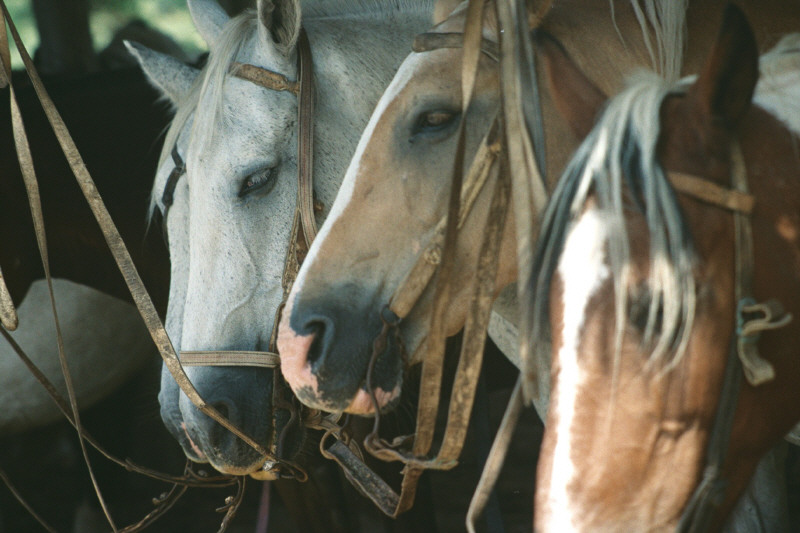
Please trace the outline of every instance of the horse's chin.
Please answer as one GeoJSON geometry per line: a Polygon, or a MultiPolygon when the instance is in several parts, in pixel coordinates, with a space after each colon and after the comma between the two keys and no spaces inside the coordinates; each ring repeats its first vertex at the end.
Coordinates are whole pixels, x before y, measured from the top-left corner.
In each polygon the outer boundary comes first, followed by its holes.
{"type": "Polygon", "coordinates": [[[374,416],[376,411],[376,406],[381,413],[390,412],[398,403],[400,398],[401,388],[401,384],[399,383],[390,391],[384,391],[381,387],[376,387],[371,394],[364,388],[358,390],[355,396],[344,411],[348,413],[363,416],[374,416]]]}
{"type": "Polygon", "coordinates": [[[185,423],[181,423],[182,434],[180,435],[179,442],[187,458],[196,463],[208,463],[209,460],[205,453],[196,445],[187,431],[185,423]]]}

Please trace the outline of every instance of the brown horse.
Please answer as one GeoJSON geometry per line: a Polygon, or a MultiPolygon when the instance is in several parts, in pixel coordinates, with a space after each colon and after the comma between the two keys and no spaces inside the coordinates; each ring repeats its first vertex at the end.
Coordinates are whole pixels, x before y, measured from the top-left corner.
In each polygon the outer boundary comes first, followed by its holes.
{"type": "MultiPolygon", "coordinates": [[[[552,38],[541,39],[554,101],[579,136],[591,132],[565,171],[543,219],[537,261],[530,279],[543,294],[534,306],[534,335],[552,334],[552,397],[537,475],[536,530],[542,531],[690,531],[691,518],[704,515],[695,488],[702,485],[714,501],[704,526],[719,529],[748,482],[761,456],[800,419],[800,361],[797,346],[800,336],[800,161],[798,132],[751,100],[759,74],[756,40],[742,12],[731,6],[725,13],[721,34],[695,83],[672,84],[657,77],[639,77],[609,103],[552,38]],[[763,319],[762,310],[736,311],[748,295],[760,302],[774,297],[782,302],[787,313],[778,312],[762,336],[748,337],[748,319],[763,319]],[[742,167],[751,196],[740,194],[743,205],[720,205],[719,194],[729,194],[742,167]],[[774,372],[753,371],[751,349],[736,347],[753,341],[774,372]],[[734,412],[729,440],[714,424],[726,407],[734,412]],[[737,215],[752,229],[752,254],[733,223],[737,215]],[[708,196],[689,191],[683,184],[687,177],[707,189],[716,185],[718,194],[708,196]],[[739,387],[735,378],[744,374],[736,365],[741,357],[749,380],[739,387]],[[715,480],[705,465],[719,461],[721,478],[715,480]],[[727,366],[732,368],[730,390],[722,389],[727,366]],[[753,261],[752,292],[748,291],[748,260],[753,261]],[[753,197],[756,205],[748,215],[746,203],[753,197]],[[737,317],[746,321],[737,332],[737,317]],[[720,448],[711,444],[721,434],[720,448]]],[[[795,45],[782,51],[795,59],[784,79],[800,79],[800,53],[795,45]]],[[[789,107],[796,104],[797,81],[783,86],[789,107]]],[[[764,80],[765,89],[782,89],[776,80],[764,80]]],[[[796,120],[795,110],[783,107],[783,117],[796,120]]]]}

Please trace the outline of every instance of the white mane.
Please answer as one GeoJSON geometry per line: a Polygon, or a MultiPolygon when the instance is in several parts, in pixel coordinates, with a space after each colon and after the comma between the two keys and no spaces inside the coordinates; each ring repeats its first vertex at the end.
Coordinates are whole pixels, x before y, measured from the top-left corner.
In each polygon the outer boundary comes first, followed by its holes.
{"type": "Polygon", "coordinates": [[[800,135],[800,33],[794,33],[783,37],[775,47],[760,57],[759,67],[761,76],[755,91],[754,102],[784,122],[788,128],[800,135]]]}
{"type": "Polygon", "coordinates": [[[686,40],[686,12],[688,5],[688,0],[671,0],[667,1],[649,0],[631,0],[631,4],[638,21],[641,27],[645,45],[651,58],[653,68],[663,77],[667,80],[674,81],[680,77],[686,40]],[[654,44],[651,40],[649,28],[652,28],[654,44]]]}
{"type": "MultiPolygon", "coordinates": [[[[221,115],[224,79],[228,75],[231,64],[239,53],[243,44],[253,35],[257,27],[257,18],[255,10],[247,10],[228,21],[223,29],[219,40],[209,54],[207,62],[196,79],[185,99],[177,104],[176,113],[168,129],[159,159],[159,167],[165,164],[188,122],[192,119],[192,126],[187,144],[192,144],[198,131],[214,131],[221,115]],[[213,105],[203,113],[194,114],[198,108],[198,104],[207,92],[211,92],[213,105]]],[[[160,198],[161,191],[154,189],[151,199],[151,214],[160,198]]],[[[181,154],[185,161],[186,154],[181,154]]]]}
{"type": "Polygon", "coordinates": [[[628,287],[630,256],[625,210],[640,210],[646,219],[650,242],[650,271],[647,287],[649,303],[642,341],[651,351],[651,361],[662,359],[668,353],[675,354],[668,367],[675,364],[685,350],[695,310],[694,254],[677,200],[663,170],[656,159],[656,146],[660,129],[659,113],[663,100],[668,93],[682,90],[683,84],[671,84],[654,74],[646,73],[635,77],[624,91],[610,101],[598,123],[577,151],[561,179],[544,215],[532,274],[529,280],[539,297],[535,298],[531,317],[533,328],[531,342],[548,337],[548,295],[552,277],[571,223],[580,215],[591,193],[609,228],[608,255],[614,285],[618,348],[630,309],[629,297],[642,288],[628,287]]]}

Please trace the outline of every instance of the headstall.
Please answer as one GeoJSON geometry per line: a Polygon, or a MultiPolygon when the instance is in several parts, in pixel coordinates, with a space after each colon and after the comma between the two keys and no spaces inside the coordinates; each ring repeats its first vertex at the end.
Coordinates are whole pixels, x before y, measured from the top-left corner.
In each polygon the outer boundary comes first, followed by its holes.
{"type": "Polygon", "coordinates": [[[676,189],[707,203],[732,211],[734,219],[735,245],[735,282],[736,320],[724,372],[719,402],[706,451],[705,465],[700,482],[692,494],[681,516],[678,527],[679,533],[700,533],[708,530],[717,510],[724,500],[727,483],[723,475],[739,393],[743,376],[754,387],[772,380],[775,375],[772,365],[760,356],[756,345],[762,331],[783,327],[792,320],[791,314],[785,313],[781,304],[773,298],[758,304],[753,296],[754,263],[752,230],[750,216],[756,200],[748,192],[747,173],[744,158],[738,142],[734,142],[731,148],[731,189],[725,189],[699,177],[668,173],[668,177],[676,189]]]}
{"type": "MultiPolygon", "coordinates": [[[[286,91],[298,96],[298,192],[294,217],[282,277],[282,300],[276,312],[269,344],[269,351],[180,351],[180,362],[183,367],[202,366],[279,368],[280,360],[276,347],[277,329],[281,313],[304,256],[317,231],[315,219],[313,191],[313,132],[314,90],[313,67],[310,45],[305,31],[301,30],[297,40],[298,81],[291,81],[286,76],[254,65],[234,62],[231,67],[231,75],[273,91],[286,91]]],[[[299,465],[279,458],[279,445],[283,440],[283,435],[274,435],[264,469],[251,475],[260,479],[272,479],[278,476],[305,479],[306,475],[299,465]],[[288,467],[289,476],[279,468],[288,467]]],[[[162,222],[165,228],[169,210],[174,201],[174,191],[180,179],[187,171],[185,162],[179,155],[176,144],[171,151],[174,167],[167,179],[161,198],[163,207],[162,222]]],[[[299,423],[298,408],[287,387],[280,373],[275,371],[273,386],[273,418],[279,408],[286,408],[291,414],[291,420],[283,428],[284,433],[292,423],[299,423]]],[[[263,449],[255,448],[262,453],[263,449]]]]}

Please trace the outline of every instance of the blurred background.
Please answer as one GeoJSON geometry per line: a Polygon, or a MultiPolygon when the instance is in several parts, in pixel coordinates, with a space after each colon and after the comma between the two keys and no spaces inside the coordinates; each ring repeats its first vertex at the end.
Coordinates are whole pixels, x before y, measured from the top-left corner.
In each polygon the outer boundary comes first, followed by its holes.
{"type": "MultiPolygon", "coordinates": [[[[6,0],[6,4],[29,52],[37,51],[37,63],[43,74],[83,73],[122,66],[117,63],[128,59],[120,59],[115,41],[126,39],[153,42],[161,49],[167,42],[175,48],[175,53],[193,62],[204,50],[204,44],[193,26],[184,0],[6,0]],[[111,45],[111,51],[103,56],[111,45]]],[[[221,4],[232,15],[254,4],[254,0],[221,0],[221,4]]],[[[12,49],[12,66],[17,70],[23,64],[12,49]]]]}

